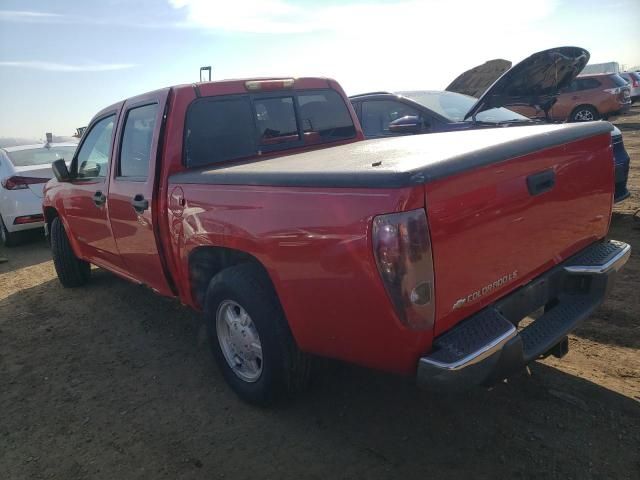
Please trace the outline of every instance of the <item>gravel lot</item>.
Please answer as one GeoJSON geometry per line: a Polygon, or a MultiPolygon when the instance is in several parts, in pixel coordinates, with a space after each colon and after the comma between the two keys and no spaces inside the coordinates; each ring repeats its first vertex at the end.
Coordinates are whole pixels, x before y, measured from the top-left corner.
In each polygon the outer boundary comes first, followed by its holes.
{"type": "Polygon", "coordinates": [[[635,251],[609,299],[570,339],[570,352],[562,361],[550,358],[531,366],[531,370],[489,390],[481,388],[458,396],[440,396],[417,391],[409,380],[331,362],[321,368],[310,391],[292,405],[274,410],[261,410],[243,404],[227,389],[210,355],[199,317],[174,301],[162,298],[143,288],[132,286],[103,270],[94,270],[93,282],[85,289],[63,290],[57,281],[46,243],[36,236],[24,246],[0,251],[10,262],[0,265],[0,479],[259,478],[448,478],[640,479],[640,224],[631,217],[640,207],[640,106],[618,121],[632,159],[631,198],[615,209],[610,236],[631,243],[635,251]]]}

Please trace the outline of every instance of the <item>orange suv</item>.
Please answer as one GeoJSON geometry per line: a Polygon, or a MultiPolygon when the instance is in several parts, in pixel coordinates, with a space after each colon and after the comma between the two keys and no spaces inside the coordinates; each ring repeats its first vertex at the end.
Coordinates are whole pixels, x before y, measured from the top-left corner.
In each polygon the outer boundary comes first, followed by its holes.
{"type": "MultiPolygon", "coordinates": [[[[549,112],[550,119],[557,121],[568,121],[572,122],[596,120],[600,118],[606,119],[610,117],[627,111],[631,105],[631,100],[629,84],[617,74],[613,73],[597,74],[579,76],[569,85],[559,92],[556,102],[549,112]]],[[[508,107],[530,117],[543,116],[542,112],[536,113],[533,108],[519,106],[508,107]]]]}

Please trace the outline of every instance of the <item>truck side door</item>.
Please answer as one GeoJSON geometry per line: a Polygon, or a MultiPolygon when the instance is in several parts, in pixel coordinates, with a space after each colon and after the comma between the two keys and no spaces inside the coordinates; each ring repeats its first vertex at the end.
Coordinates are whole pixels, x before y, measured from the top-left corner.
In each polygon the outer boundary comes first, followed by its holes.
{"type": "Polygon", "coordinates": [[[66,221],[70,229],[70,234],[74,236],[80,249],[80,255],[89,261],[110,269],[121,270],[122,264],[114,239],[108,217],[108,206],[106,202],[109,181],[108,173],[118,110],[103,113],[89,127],[72,161],[73,180],[66,186],[67,191],[63,198],[66,221]]]}
{"type": "Polygon", "coordinates": [[[123,108],[117,134],[116,150],[113,157],[110,186],[108,194],[109,215],[116,243],[127,272],[131,277],[164,295],[173,295],[157,238],[158,205],[155,187],[160,165],[156,164],[159,152],[160,134],[169,88],[127,100],[123,108]]]}

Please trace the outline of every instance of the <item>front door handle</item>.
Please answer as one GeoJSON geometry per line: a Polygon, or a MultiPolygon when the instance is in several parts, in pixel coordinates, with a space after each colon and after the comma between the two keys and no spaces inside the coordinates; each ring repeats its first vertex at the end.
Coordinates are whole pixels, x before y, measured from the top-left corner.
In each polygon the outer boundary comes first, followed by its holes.
{"type": "Polygon", "coordinates": [[[149,206],[149,201],[141,194],[136,194],[133,198],[131,202],[133,208],[136,212],[140,214],[147,210],[149,206]]]}
{"type": "Polygon", "coordinates": [[[93,196],[93,201],[96,206],[97,207],[101,207],[105,204],[106,200],[106,195],[105,195],[100,191],[96,191],[94,195],[93,196]]]}

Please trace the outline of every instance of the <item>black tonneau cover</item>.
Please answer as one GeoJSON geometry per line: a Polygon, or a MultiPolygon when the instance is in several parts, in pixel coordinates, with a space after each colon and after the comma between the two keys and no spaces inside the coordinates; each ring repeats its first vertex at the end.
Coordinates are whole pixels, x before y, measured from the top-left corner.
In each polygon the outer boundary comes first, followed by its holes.
{"type": "Polygon", "coordinates": [[[594,122],[554,125],[519,126],[408,136],[364,141],[323,149],[260,160],[194,169],[171,176],[169,180],[172,184],[251,185],[272,186],[379,188],[396,188],[420,184],[460,173],[467,170],[520,156],[595,135],[609,133],[613,128],[609,122],[594,122]]]}

